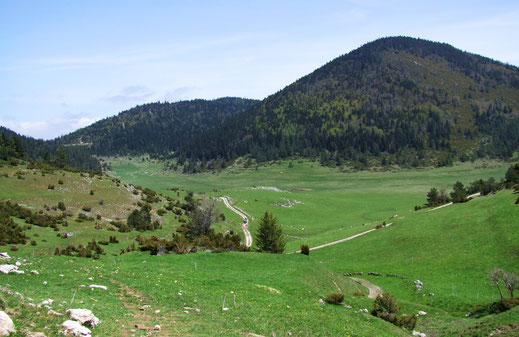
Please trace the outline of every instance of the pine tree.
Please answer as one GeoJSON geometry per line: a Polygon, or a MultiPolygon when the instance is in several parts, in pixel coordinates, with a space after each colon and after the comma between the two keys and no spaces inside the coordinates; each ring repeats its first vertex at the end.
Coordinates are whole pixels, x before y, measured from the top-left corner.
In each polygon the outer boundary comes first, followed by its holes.
{"type": "Polygon", "coordinates": [[[264,216],[259,220],[259,226],[258,230],[256,234],[256,242],[259,252],[282,253],[285,249],[285,245],[286,243],[283,237],[282,228],[277,222],[277,218],[273,217],[272,213],[265,212],[264,216]]]}

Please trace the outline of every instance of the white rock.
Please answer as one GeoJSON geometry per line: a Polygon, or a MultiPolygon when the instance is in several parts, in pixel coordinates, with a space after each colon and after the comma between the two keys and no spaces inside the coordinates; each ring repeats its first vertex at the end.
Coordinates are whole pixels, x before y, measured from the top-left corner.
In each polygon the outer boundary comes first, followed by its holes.
{"type": "Polygon", "coordinates": [[[59,277],[63,278],[64,276],[65,275],[62,274],[58,275],[59,277]]]}
{"type": "Polygon", "coordinates": [[[423,333],[413,330],[412,335],[414,336],[421,337],[425,337],[428,336],[424,333],[423,333]]]}
{"type": "Polygon", "coordinates": [[[359,312],[368,313],[368,309],[360,309],[359,312]]]}
{"type": "Polygon", "coordinates": [[[16,260],[15,265],[19,267],[20,265],[21,267],[21,262],[17,261],[16,260]]]}
{"type": "Polygon", "coordinates": [[[59,313],[53,310],[49,310],[47,313],[48,315],[59,316],[63,316],[63,314],[61,313],[59,313]]]}
{"type": "Polygon", "coordinates": [[[89,288],[93,289],[97,289],[95,288],[100,289],[107,290],[107,286],[99,285],[97,285],[93,284],[89,286],[89,288]]]}
{"type": "Polygon", "coordinates": [[[15,333],[15,327],[13,322],[9,316],[3,311],[0,311],[0,336],[9,336],[10,333],[15,333]]]}
{"type": "Polygon", "coordinates": [[[4,253],[0,253],[0,258],[6,259],[10,259],[10,256],[6,253],[8,252],[2,252],[4,253]]]}
{"type": "Polygon", "coordinates": [[[158,331],[162,330],[161,329],[160,325],[155,325],[153,329],[158,331]]]}
{"type": "Polygon", "coordinates": [[[324,304],[324,300],[323,299],[319,299],[319,303],[324,304]]]}
{"type": "Polygon", "coordinates": [[[427,314],[427,312],[422,311],[418,311],[418,315],[421,316],[426,316],[427,314]]]}
{"type": "Polygon", "coordinates": [[[41,306],[50,305],[55,301],[52,299],[48,299],[43,301],[39,304],[41,306]]]}
{"type": "Polygon", "coordinates": [[[43,281],[43,285],[47,285],[48,284],[47,281],[43,281]]]}
{"type": "Polygon", "coordinates": [[[31,273],[35,275],[39,275],[39,272],[36,270],[32,270],[31,273]]]}
{"type": "Polygon", "coordinates": [[[0,272],[6,274],[7,274],[12,271],[18,269],[18,267],[14,265],[4,264],[6,265],[0,265],[0,272]]]}
{"type": "Polygon", "coordinates": [[[70,334],[74,336],[78,336],[91,337],[91,331],[87,328],[83,326],[78,322],[76,321],[68,320],[61,324],[61,326],[65,329],[63,332],[64,335],[70,334]]]}
{"type": "Polygon", "coordinates": [[[82,324],[92,327],[94,327],[100,323],[99,319],[93,315],[92,311],[91,311],[87,309],[70,309],[66,311],[70,316],[73,319],[81,323],[82,324]]]}
{"type": "Polygon", "coordinates": [[[89,277],[88,280],[91,281],[93,280],[93,277],[89,277]]]}
{"type": "Polygon", "coordinates": [[[22,270],[13,270],[10,272],[17,274],[23,274],[26,273],[22,270]]]}

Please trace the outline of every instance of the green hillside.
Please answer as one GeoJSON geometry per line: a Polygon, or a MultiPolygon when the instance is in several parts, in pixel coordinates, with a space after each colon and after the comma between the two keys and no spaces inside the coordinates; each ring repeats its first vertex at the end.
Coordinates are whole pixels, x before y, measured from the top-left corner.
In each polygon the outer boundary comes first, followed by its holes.
{"type": "Polygon", "coordinates": [[[405,37],[392,37],[376,40],[334,60],[267,98],[244,113],[227,121],[223,127],[210,130],[182,148],[178,158],[191,158],[203,162],[218,158],[233,158],[248,154],[260,162],[295,156],[317,158],[325,165],[340,165],[346,160],[363,167],[374,163],[413,166],[426,164],[445,165],[457,158],[466,159],[488,156],[495,157],[510,157],[519,145],[519,69],[484,57],[464,52],[446,44],[405,37]]]}
{"type": "Polygon", "coordinates": [[[122,112],[116,116],[107,118],[65,136],[57,141],[62,144],[79,145],[87,146],[94,154],[101,155],[130,154],[134,155],[148,153],[154,155],[168,154],[175,150],[189,138],[204,132],[208,129],[219,125],[226,120],[235,117],[258,102],[256,100],[228,97],[212,100],[204,100],[200,99],[173,103],[163,102],[144,104],[122,112]]]}

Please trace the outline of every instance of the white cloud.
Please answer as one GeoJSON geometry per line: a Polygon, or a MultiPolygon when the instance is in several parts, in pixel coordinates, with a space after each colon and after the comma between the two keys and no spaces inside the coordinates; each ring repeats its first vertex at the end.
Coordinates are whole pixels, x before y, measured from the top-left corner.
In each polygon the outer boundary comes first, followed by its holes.
{"type": "Polygon", "coordinates": [[[36,138],[51,139],[56,137],[56,135],[64,135],[83,127],[87,126],[97,121],[98,119],[83,115],[68,114],[62,117],[49,120],[29,121],[0,120],[0,125],[4,126],[20,134],[30,136],[36,138]]]}

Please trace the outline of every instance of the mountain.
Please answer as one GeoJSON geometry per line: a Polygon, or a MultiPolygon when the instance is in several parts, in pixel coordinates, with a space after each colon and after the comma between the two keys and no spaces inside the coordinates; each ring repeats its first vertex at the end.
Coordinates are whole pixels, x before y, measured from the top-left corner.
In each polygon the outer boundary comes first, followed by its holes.
{"type": "MultiPolygon", "coordinates": [[[[47,156],[51,157],[56,155],[56,151],[60,145],[56,140],[51,140],[47,141],[21,135],[7,128],[0,126],[0,134],[3,134],[9,139],[13,137],[19,139],[21,145],[26,155],[31,158],[36,160],[41,159],[47,156]]],[[[97,159],[92,156],[90,151],[87,147],[73,146],[65,146],[64,148],[66,156],[66,164],[71,167],[94,171],[99,171],[102,169],[101,164],[97,159]]]]}
{"type": "Polygon", "coordinates": [[[259,161],[271,160],[291,156],[320,157],[323,164],[339,164],[344,160],[365,164],[373,158],[383,164],[397,163],[401,165],[433,164],[442,165],[458,158],[464,160],[477,157],[509,157],[519,146],[519,68],[463,51],[446,44],[408,37],[389,37],[377,40],[339,57],[262,101],[236,117],[188,142],[176,153],[181,158],[187,157],[197,162],[220,158],[230,159],[244,155],[250,155],[259,161]]]}
{"type": "Polygon", "coordinates": [[[58,140],[59,143],[70,145],[87,145],[95,155],[154,154],[167,154],[176,149],[188,139],[222,123],[227,120],[237,116],[260,101],[249,99],[226,97],[213,100],[205,100],[199,99],[188,101],[182,101],[174,103],[152,103],[137,106],[129,110],[122,112],[116,116],[107,118],[65,136],[58,140]]]}

